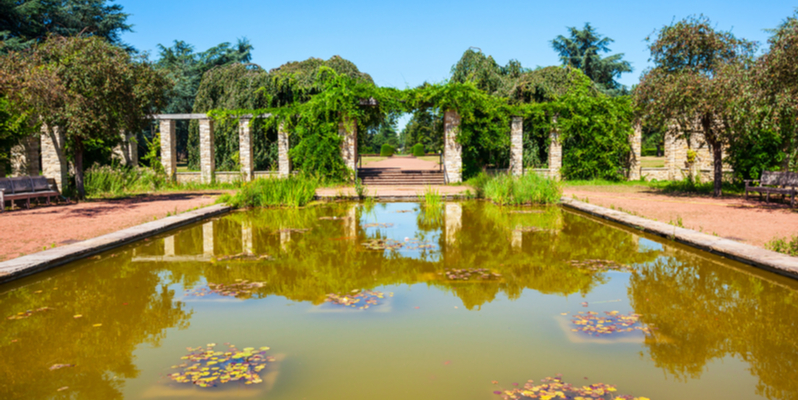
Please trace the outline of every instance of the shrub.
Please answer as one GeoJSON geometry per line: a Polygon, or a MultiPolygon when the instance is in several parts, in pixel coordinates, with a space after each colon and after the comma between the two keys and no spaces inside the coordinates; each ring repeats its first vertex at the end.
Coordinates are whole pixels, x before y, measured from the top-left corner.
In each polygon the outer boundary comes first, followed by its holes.
{"type": "Polygon", "coordinates": [[[425,151],[424,146],[422,143],[416,143],[412,148],[412,155],[416,157],[420,157],[425,155],[425,151]]]}
{"type": "Polygon", "coordinates": [[[166,180],[164,176],[148,168],[115,166],[102,166],[95,164],[85,171],[85,188],[87,197],[100,197],[119,196],[132,193],[154,191],[166,186],[166,180]]]}
{"type": "Polygon", "coordinates": [[[380,155],[383,157],[389,157],[393,156],[395,152],[395,148],[392,146],[388,144],[382,144],[380,155]]]}
{"type": "Polygon", "coordinates": [[[313,200],[317,188],[320,184],[319,178],[305,175],[292,175],[286,178],[280,179],[275,178],[259,179],[246,183],[233,195],[225,194],[217,202],[223,202],[235,208],[248,207],[276,207],[280,206],[301,207],[313,200]]]}
{"type": "Polygon", "coordinates": [[[642,156],[657,156],[657,149],[655,148],[644,148],[642,152],[642,156]]]}
{"type": "Polygon", "coordinates": [[[485,181],[482,189],[484,197],[498,204],[505,205],[553,204],[558,203],[562,195],[562,188],[560,183],[556,180],[541,176],[537,174],[528,174],[518,177],[505,174],[502,174],[485,181]]]}

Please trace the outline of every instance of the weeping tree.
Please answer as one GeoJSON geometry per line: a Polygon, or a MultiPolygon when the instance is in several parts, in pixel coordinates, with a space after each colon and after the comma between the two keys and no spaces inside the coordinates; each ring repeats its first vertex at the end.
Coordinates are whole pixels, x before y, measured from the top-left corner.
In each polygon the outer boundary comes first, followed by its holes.
{"type": "Polygon", "coordinates": [[[693,130],[699,130],[710,148],[713,158],[714,182],[714,197],[721,196],[722,184],[723,148],[730,144],[735,134],[733,128],[734,110],[743,74],[749,67],[756,43],[735,37],[732,33],[715,30],[708,18],[692,16],[662,28],[655,39],[650,42],[651,60],[655,66],[645,71],[638,86],[634,89],[633,98],[639,114],[656,125],[677,127],[687,140],[693,130]]]}
{"type": "Polygon", "coordinates": [[[132,131],[141,129],[146,123],[147,116],[158,111],[166,103],[166,92],[170,87],[170,81],[145,61],[135,59],[122,49],[98,37],[51,37],[27,51],[10,53],[3,60],[4,69],[14,71],[14,83],[8,93],[10,99],[23,105],[40,118],[36,122],[59,128],[66,136],[66,153],[70,155],[75,168],[75,184],[78,198],[85,198],[84,181],[84,151],[90,146],[110,148],[119,143],[121,130],[132,131]]]}

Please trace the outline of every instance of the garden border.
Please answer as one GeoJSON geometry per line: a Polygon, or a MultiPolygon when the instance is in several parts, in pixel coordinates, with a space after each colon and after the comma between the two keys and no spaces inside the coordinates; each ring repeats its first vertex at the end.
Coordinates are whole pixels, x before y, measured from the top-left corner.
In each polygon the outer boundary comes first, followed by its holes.
{"type": "Polygon", "coordinates": [[[715,254],[765,270],[797,280],[798,276],[798,258],[772,251],[684,228],[678,227],[664,223],[631,215],[626,213],[590,204],[562,196],[561,202],[563,206],[630,227],[675,241],[710,253],[715,254]]]}
{"type": "Polygon", "coordinates": [[[221,204],[216,204],[196,210],[146,223],[76,243],[39,252],[0,263],[0,284],[8,282],[43,271],[105,251],[131,243],[135,241],[203,220],[210,217],[226,213],[233,209],[229,206],[221,204]]]}

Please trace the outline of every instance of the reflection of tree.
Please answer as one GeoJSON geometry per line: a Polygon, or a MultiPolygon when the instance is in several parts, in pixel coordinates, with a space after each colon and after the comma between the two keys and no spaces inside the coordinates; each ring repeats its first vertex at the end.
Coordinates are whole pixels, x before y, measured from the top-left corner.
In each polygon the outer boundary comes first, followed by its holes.
{"type": "Polygon", "coordinates": [[[670,259],[660,259],[651,266],[632,276],[629,289],[629,297],[635,312],[642,315],[642,321],[659,328],[653,332],[655,338],[646,342],[655,364],[680,379],[699,378],[707,362],[727,356],[737,356],[750,364],[750,372],[760,380],[756,388],[758,394],[773,399],[796,399],[798,358],[797,333],[797,291],[697,258],[679,261],[670,259]]]}
{"type": "Polygon", "coordinates": [[[135,265],[124,255],[88,264],[45,280],[0,295],[0,377],[0,399],[53,398],[60,387],[69,386],[68,397],[103,399],[122,398],[121,387],[123,381],[115,378],[135,378],[139,373],[133,362],[132,353],[139,344],[147,343],[157,347],[165,335],[165,330],[173,327],[188,328],[191,313],[186,311],[183,303],[173,301],[175,294],[162,283],[155,269],[135,265]],[[55,309],[20,320],[6,320],[7,316],[29,309],[34,309],[46,306],[55,309]],[[53,371],[48,370],[53,364],[76,364],[76,366],[53,371]],[[83,314],[81,319],[72,318],[77,314],[83,314]],[[32,292],[42,290],[39,295],[32,292]],[[103,324],[99,328],[92,324],[103,324]]]}

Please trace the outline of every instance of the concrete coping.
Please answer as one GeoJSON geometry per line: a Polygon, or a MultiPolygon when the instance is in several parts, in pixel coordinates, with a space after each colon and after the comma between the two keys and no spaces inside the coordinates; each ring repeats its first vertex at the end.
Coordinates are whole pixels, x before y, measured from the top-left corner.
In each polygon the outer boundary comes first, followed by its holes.
{"type": "Polygon", "coordinates": [[[561,201],[563,206],[587,213],[591,215],[679,242],[690,246],[762,269],[798,280],[798,258],[750,245],[671,225],[665,223],[647,219],[568,198],[562,196],[561,201]]]}
{"type": "Polygon", "coordinates": [[[0,284],[27,276],[91,256],[95,254],[131,243],[136,241],[221,214],[228,212],[233,208],[222,204],[211,206],[146,223],[90,239],[20,257],[0,263],[0,284]]]}

